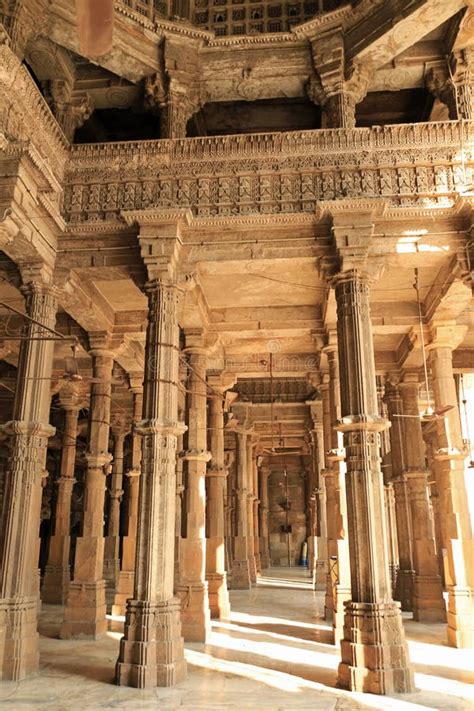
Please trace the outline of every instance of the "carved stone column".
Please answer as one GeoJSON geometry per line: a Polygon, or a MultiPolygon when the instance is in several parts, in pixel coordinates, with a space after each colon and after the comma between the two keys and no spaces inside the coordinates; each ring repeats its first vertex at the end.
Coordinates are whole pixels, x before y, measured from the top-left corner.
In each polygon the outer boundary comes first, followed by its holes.
{"type": "Polygon", "coordinates": [[[105,348],[106,342],[100,337],[95,345],[102,345],[90,351],[93,362],[93,377],[89,417],[89,435],[88,450],[86,454],[87,466],[85,482],[82,534],[77,538],[73,580],[70,584],[60,634],[61,639],[86,636],[96,639],[107,632],[105,589],[106,582],[103,578],[104,552],[104,511],[106,478],[105,469],[112,458],[108,450],[110,423],[111,383],[114,358],[113,353],[105,348]]]}
{"type": "Polygon", "coordinates": [[[256,497],[254,490],[254,469],[255,465],[254,454],[254,444],[252,440],[252,435],[247,438],[247,550],[249,565],[250,579],[252,583],[256,583],[257,577],[257,568],[255,555],[254,540],[255,536],[254,529],[254,501],[256,497]]]}
{"type": "Polygon", "coordinates": [[[70,387],[60,390],[60,403],[65,412],[65,416],[61,456],[60,475],[57,481],[57,494],[54,518],[54,529],[49,544],[48,558],[41,593],[42,602],[53,604],[64,604],[66,600],[70,581],[70,567],[69,563],[71,503],[72,492],[75,481],[74,477],[78,426],[78,417],[80,410],[80,400],[77,392],[70,387]]]}
{"type": "Polygon", "coordinates": [[[394,596],[396,582],[399,565],[398,562],[398,555],[395,508],[395,498],[393,484],[390,482],[384,485],[384,493],[385,513],[387,529],[389,549],[389,560],[390,576],[392,592],[392,596],[394,596]]]}
{"type": "MultiPolygon", "coordinates": [[[[226,469],[228,473],[225,482],[225,501],[224,505],[225,517],[225,563],[229,579],[232,573],[233,561],[233,526],[235,490],[236,486],[235,469],[235,450],[225,452],[226,469]]],[[[230,586],[228,578],[228,588],[230,586]]]]}
{"type": "Polygon", "coordinates": [[[470,475],[469,471],[465,472],[467,454],[464,450],[459,410],[453,373],[452,352],[463,340],[467,327],[448,323],[432,325],[431,360],[435,406],[439,412],[451,407],[437,420],[438,442],[439,447],[434,457],[440,462],[439,472],[440,480],[439,493],[442,515],[445,520],[447,559],[446,581],[448,593],[448,641],[453,647],[474,647],[474,544],[465,477],[470,475]]]}
{"type": "Polygon", "coordinates": [[[259,488],[258,477],[259,475],[257,463],[257,456],[255,452],[252,462],[253,482],[253,490],[254,494],[253,503],[253,521],[254,543],[254,555],[257,575],[260,575],[262,571],[262,567],[260,557],[260,542],[259,519],[259,506],[260,502],[258,494],[259,494],[259,488]]]}
{"type": "Polygon", "coordinates": [[[418,373],[406,373],[399,387],[402,394],[403,414],[411,417],[404,419],[404,475],[407,479],[413,538],[413,560],[415,572],[413,595],[413,619],[424,622],[446,621],[446,611],[436,555],[433,525],[430,512],[427,470],[426,471],[421,421],[419,417],[419,388],[418,373]]]}
{"type": "Polygon", "coordinates": [[[111,428],[114,441],[114,447],[111,479],[111,483],[109,491],[109,509],[108,528],[107,535],[105,539],[104,556],[104,578],[108,587],[115,593],[118,582],[120,570],[120,559],[119,555],[120,537],[120,506],[123,494],[123,474],[124,442],[126,434],[122,423],[116,422],[111,428]]]}
{"type": "Polygon", "coordinates": [[[386,380],[384,397],[391,426],[389,430],[391,451],[391,480],[394,490],[399,564],[393,597],[400,602],[402,611],[413,611],[413,589],[415,573],[413,566],[412,533],[411,515],[408,494],[408,487],[404,469],[403,429],[402,404],[398,383],[394,380],[386,380]]]}
{"type": "Polygon", "coordinates": [[[388,562],[387,539],[384,517],[383,484],[379,452],[379,432],[387,427],[387,422],[379,416],[378,411],[372,331],[369,310],[369,281],[366,274],[355,269],[349,269],[338,274],[333,281],[337,305],[338,347],[341,378],[341,417],[338,428],[344,435],[347,471],[346,475],[352,600],[345,603],[344,637],[341,643],[341,662],[338,673],[338,684],[344,688],[382,694],[411,691],[414,686],[403,629],[399,603],[392,601],[388,562]]]}
{"type": "Polygon", "coordinates": [[[30,283],[22,289],[26,302],[26,314],[34,321],[25,321],[19,356],[13,419],[2,427],[11,437],[11,453],[5,485],[3,513],[0,535],[0,680],[20,680],[38,671],[39,656],[37,626],[38,590],[38,554],[41,499],[41,480],[45,469],[47,440],[56,431],[49,424],[50,396],[50,382],[54,344],[46,328],[54,328],[57,308],[57,293],[55,288],[41,283],[30,283]]]}
{"type": "Polygon", "coordinates": [[[268,489],[268,480],[271,473],[270,468],[260,467],[259,472],[259,510],[260,518],[259,522],[260,544],[260,556],[261,566],[263,570],[270,568],[269,534],[268,521],[269,506],[268,489]]]}
{"type": "Polygon", "coordinates": [[[141,436],[138,430],[142,417],[143,401],[143,389],[141,385],[136,385],[131,388],[133,395],[132,447],[131,458],[131,467],[126,473],[128,480],[128,502],[126,531],[122,544],[122,565],[119,575],[114,603],[112,610],[112,615],[124,615],[126,610],[126,603],[128,599],[133,597],[135,560],[137,537],[138,510],[141,464],[141,436]]]}
{"type": "Polygon", "coordinates": [[[327,515],[326,506],[326,500],[325,479],[322,472],[324,468],[324,440],[323,417],[323,403],[320,401],[310,405],[311,413],[313,420],[313,428],[311,432],[311,462],[313,487],[312,496],[314,500],[314,507],[315,543],[313,567],[311,572],[315,590],[325,590],[328,573],[327,515]]]}
{"type": "Polygon", "coordinates": [[[324,483],[326,507],[327,532],[327,561],[326,588],[324,608],[324,615],[326,620],[333,620],[333,595],[331,575],[331,568],[332,562],[329,557],[334,554],[334,549],[336,545],[336,532],[335,521],[333,513],[335,508],[335,498],[334,477],[329,463],[326,459],[327,454],[331,448],[331,439],[332,435],[331,418],[329,394],[329,374],[323,373],[321,381],[320,390],[322,398],[323,448],[324,467],[321,471],[321,476],[324,483]]]}
{"type": "Polygon", "coordinates": [[[212,459],[207,470],[206,539],[206,579],[208,583],[209,602],[211,618],[228,619],[230,615],[230,606],[225,565],[225,517],[224,507],[226,478],[228,473],[225,468],[224,455],[224,390],[220,377],[210,377],[209,382],[212,388],[210,395],[209,411],[210,445],[212,459]]]}
{"type": "Polygon", "coordinates": [[[183,457],[185,464],[185,496],[186,508],[180,554],[180,581],[177,587],[177,595],[181,599],[183,636],[186,641],[205,641],[210,629],[210,614],[208,592],[208,584],[205,577],[206,555],[205,525],[206,521],[206,492],[205,488],[206,466],[212,455],[207,450],[207,396],[206,373],[207,352],[204,346],[204,335],[201,329],[186,332],[186,350],[189,360],[187,426],[188,424],[187,447],[183,457]]]}
{"type": "Polygon", "coordinates": [[[143,418],[134,428],[142,437],[142,452],[135,578],[133,598],[128,599],[125,626],[116,668],[116,683],[140,688],[174,685],[186,677],[183,640],[181,636],[180,603],[173,595],[174,579],[175,512],[175,478],[177,435],[183,430],[178,421],[178,389],[179,343],[178,310],[179,292],[171,276],[166,274],[161,278],[155,278],[147,284],[147,291],[149,308],[146,342],[144,385],[143,418]]]}
{"type": "Polygon", "coordinates": [[[331,511],[327,513],[333,518],[333,538],[328,551],[331,566],[337,566],[330,574],[332,589],[332,603],[334,638],[336,646],[342,638],[343,634],[345,602],[351,599],[350,558],[349,554],[346,491],[344,453],[342,435],[337,431],[336,426],[341,411],[340,396],[339,362],[335,337],[331,333],[330,337],[331,343],[325,349],[328,358],[329,378],[329,401],[331,430],[330,449],[326,454],[326,460],[329,465],[329,469],[325,474],[325,479],[328,501],[331,505],[331,511]]]}
{"type": "Polygon", "coordinates": [[[250,571],[248,553],[247,489],[247,444],[248,434],[244,431],[240,431],[236,433],[237,443],[237,480],[236,501],[236,527],[234,543],[234,556],[232,572],[232,589],[250,589],[251,585],[250,571]]]}

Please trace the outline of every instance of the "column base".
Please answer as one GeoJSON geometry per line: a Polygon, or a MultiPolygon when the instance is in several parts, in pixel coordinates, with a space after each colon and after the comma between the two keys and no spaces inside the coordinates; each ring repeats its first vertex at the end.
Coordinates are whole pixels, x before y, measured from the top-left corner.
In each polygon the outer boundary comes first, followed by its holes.
{"type": "Polygon", "coordinates": [[[69,565],[65,566],[61,565],[46,565],[45,573],[41,590],[41,601],[48,604],[64,604],[66,603],[70,582],[70,569],[69,565]]]}
{"type": "Polygon", "coordinates": [[[234,559],[233,564],[232,571],[231,590],[247,590],[251,588],[251,584],[250,573],[249,569],[248,560],[240,561],[234,559]]]}
{"type": "Polygon", "coordinates": [[[133,598],[134,586],[134,571],[127,571],[121,570],[119,576],[114,601],[112,608],[112,615],[117,616],[122,616],[126,614],[127,600],[133,598]]]}
{"type": "Polygon", "coordinates": [[[413,620],[421,622],[446,622],[446,606],[444,601],[440,576],[420,576],[416,575],[415,578],[413,592],[413,620]]]}
{"type": "Polygon", "coordinates": [[[345,607],[345,603],[351,601],[351,589],[338,585],[337,584],[335,592],[335,598],[333,601],[333,620],[334,644],[338,647],[344,636],[344,632],[345,616],[346,612],[345,607]]]}
{"type": "Polygon", "coordinates": [[[393,596],[396,601],[400,602],[402,611],[412,611],[413,607],[413,589],[414,585],[415,571],[399,568],[398,570],[394,594],[393,596]]]}
{"type": "Polygon", "coordinates": [[[90,638],[97,639],[106,634],[107,630],[105,594],[106,584],[104,580],[94,582],[71,581],[66,606],[64,612],[64,618],[59,635],[61,639],[82,638],[90,638]]]}
{"type": "Polygon", "coordinates": [[[248,560],[249,571],[250,579],[251,583],[256,583],[257,579],[257,574],[256,561],[254,555],[249,555],[248,560]]]}
{"type": "Polygon", "coordinates": [[[345,606],[345,615],[344,638],[341,642],[341,662],[338,669],[338,687],[354,691],[378,694],[407,693],[415,690],[412,671],[410,665],[407,646],[405,642],[399,603],[395,602],[375,604],[347,602],[345,606]]]}
{"type": "Polygon", "coordinates": [[[181,624],[182,634],[185,641],[194,642],[206,642],[207,637],[210,632],[210,614],[207,582],[203,583],[199,582],[198,583],[180,584],[177,588],[176,594],[181,602],[181,624]]]}
{"type": "MultiPolygon", "coordinates": [[[[262,570],[262,566],[260,557],[260,553],[255,552],[254,556],[255,560],[256,572],[257,575],[261,575],[262,570]]],[[[258,539],[256,539],[257,541],[258,543],[258,539]]]]}
{"type": "Polygon", "coordinates": [[[459,586],[448,586],[447,636],[448,636],[448,645],[459,648],[474,648],[474,592],[472,588],[466,588],[459,586]]]}
{"type": "Polygon", "coordinates": [[[315,561],[314,574],[313,581],[314,579],[314,589],[322,591],[326,589],[327,567],[326,560],[319,559],[315,561]]]}
{"type": "Polygon", "coordinates": [[[229,619],[230,615],[230,603],[227,585],[227,578],[226,573],[208,573],[206,576],[206,580],[208,584],[208,590],[210,613],[212,619],[229,619]]]}
{"type": "Polygon", "coordinates": [[[37,630],[37,621],[38,597],[24,598],[4,599],[0,600],[0,680],[9,681],[19,681],[38,672],[39,664],[39,636],[37,630]]]}
{"type": "Polygon", "coordinates": [[[116,666],[116,684],[139,688],[147,688],[173,686],[186,678],[187,670],[184,655],[184,646],[181,634],[180,607],[179,600],[175,599],[159,603],[129,599],[127,607],[124,635],[120,643],[120,651],[116,666]]]}

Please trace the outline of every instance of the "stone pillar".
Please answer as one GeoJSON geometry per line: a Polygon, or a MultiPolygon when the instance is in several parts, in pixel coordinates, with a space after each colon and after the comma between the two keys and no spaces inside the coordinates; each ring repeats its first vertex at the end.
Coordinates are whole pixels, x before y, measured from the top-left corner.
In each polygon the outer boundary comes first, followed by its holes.
{"type": "Polygon", "coordinates": [[[219,379],[215,377],[209,380],[212,387],[210,395],[209,412],[210,446],[212,459],[207,471],[206,529],[207,533],[206,548],[206,579],[208,583],[209,602],[211,618],[228,619],[230,615],[230,606],[225,565],[225,532],[224,507],[226,478],[228,473],[225,468],[224,457],[224,390],[220,385],[219,379]]]}
{"type": "Polygon", "coordinates": [[[322,381],[320,387],[320,391],[322,396],[323,424],[323,449],[324,467],[321,471],[321,476],[324,484],[326,503],[327,537],[327,563],[326,586],[324,609],[324,618],[332,622],[333,616],[333,595],[331,575],[331,569],[332,563],[330,556],[335,555],[334,551],[336,544],[336,532],[334,515],[335,503],[334,498],[335,494],[334,485],[334,479],[332,471],[326,457],[331,448],[331,439],[332,433],[329,394],[329,376],[326,372],[322,377],[322,381]]]}
{"type": "Polygon", "coordinates": [[[260,575],[262,571],[262,567],[260,557],[260,542],[259,519],[259,506],[260,502],[259,497],[259,481],[258,483],[259,476],[256,453],[253,459],[253,490],[254,494],[253,503],[253,517],[254,539],[254,553],[257,575],[260,575]]]}
{"type": "Polygon", "coordinates": [[[123,476],[124,442],[126,434],[122,423],[115,423],[111,429],[114,441],[114,447],[111,479],[111,483],[109,491],[109,511],[107,535],[105,539],[104,556],[104,578],[108,587],[110,588],[114,595],[117,587],[120,570],[120,559],[119,555],[120,539],[120,507],[123,494],[123,476]]]}
{"type": "Polygon", "coordinates": [[[311,404],[311,411],[313,418],[313,428],[311,432],[311,464],[313,472],[313,486],[315,529],[315,539],[314,560],[312,574],[315,590],[325,590],[328,574],[327,518],[325,480],[323,475],[324,461],[323,401],[311,404]]]}
{"type": "Polygon", "coordinates": [[[248,555],[248,533],[247,510],[247,442],[248,434],[243,431],[236,432],[237,444],[237,480],[236,501],[236,527],[234,543],[234,556],[232,572],[232,589],[249,589],[251,585],[250,571],[248,555]]]}
{"type": "MultiPolygon", "coordinates": [[[[91,387],[91,396],[89,418],[89,433],[88,450],[86,454],[87,466],[85,482],[82,534],[77,538],[73,580],[70,584],[60,634],[62,639],[87,636],[96,639],[107,632],[105,589],[106,584],[103,578],[104,554],[104,510],[106,477],[105,468],[110,462],[112,458],[108,451],[110,423],[111,382],[114,359],[112,352],[103,347],[94,349],[90,352],[93,360],[93,381],[91,387]]],[[[105,345],[101,337],[101,346],[105,345]]]]}
{"type": "Polygon", "coordinates": [[[344,637],[341,643],[341,661],[338,672],[338,684],[345,689],[383,694],[413,691],[413,681],[403,629],[399,603],[392,601],[388,561],[388,547],[384,516],[383,483],[380,465],[380,432],[387,427],[387,422],[379,416],[378,409],[372,332],[369,308],[369,281],[364,272],[353,269],[339,273],[334,279],[337,308],[338,346],[341,380],[341,417],[338,428],[344,435],[347,471],[346,475],[352,600],[345,603],[344,637]]]}
{"type": "Polygon", "coordinates": [[[142,386],[137,385],[131,388],[133,395],[132,449],[131,456],[131,467],[126,473],[128,480],[128,500],[126,532],[122,542],[122,565],[119,573],[114,603],[112,610],[113,615],[125,615],[127,598],[133,598],[135,560],[137,536],[138,508],[140,481],[141,451],[141,437],[137,429],[142,418],[143,398],[143,390],[142,386]]]}
{"type": "Polygon", "coordinates": [[[72,492],[75,481],[74,477],[78,426],[78,417],[80,409],[79,395],[69,386],[60,390],[60,403],[65,412],[60,471],[60,475],[57,481],[57,494],[54,518],[54,529],[49,544],[48,558],[41,593],[42,602],[53,604],[64,604],[66,600],[70,581],[70,567],[69,563],[71,503],[72,492]]]}
{"type": "Polygon", "coordinates": [[[350,558],[349,554],[347,512],[344,453],[342,435],[337,431],[336,426],[341,411],[340,394],[339,362],[335,337],[331,333],[330,338],[332,342],[326,349],[328,361],[329,375],[329,400],[331,429],[330,440],[331,448],[326,454],[326,460],[330,466],[325,476],[326,489],[331,491],[327,495],[331,502],[331,512],[327,514],[333,518],[333,534],[332,545],[328,552],[330,559],[330,565],[337,565],[336,569],[330,575],[332,586],[332,603],[334,638],[336,646],[342,638],[343,634],[345,608],[343,604],[351,598],[350,558]]]}
{"type": "Polygon", "coordinates": [[[251,435],[247,439],[247,502],[247,552],[249,565],[250,579],[252,583],[256,583],[257,577],[257,568],[255,556],[254,541],[254,518],[253,514],[255,494],[254,489],[254,469],[255,465],[254,456],[254,447],[251,435]]]}
{"type": "Polygon", "coordinates": [[[186,677],[186,668],[180,618],[180,602],[173,596],[174,578],[175,511],[175,477],[177,436],[183,429],[178,420],[179,329],[178,320],[179,291],[169,276],[165,275],[148,282],[147,289],[149,307],[145,357],[143,418],[135,427],[134,431],[142,436],[142,451],[135,577],[133,598],[127,600],[125,627],[116,668],[116,683],[139,688],[174,685],[186,677]]]}
{"type": "Polygon", "coordinates": [[[205,642],[210,629],[210,614],[208,592],[208,584],[205,577],[206,557],[206,539],[205,534],[206,512],[206,492],[205,488],[206,466],[212,455],[207,450],[207,396],[206,373],[207,352],[204,346],[204,335],[202,330],[186,331],[186,350],[189,360],[187,427],[187,447],[183,457],[185,464],[185,496],[186,508],[180,554],[180,579],[177,589],[177,595],[181,600],[183,637],[187,641],[196,641],[205,642]]]}
{"type": "Polygon", "coordinates": [[[402,396],[403,414],[411,417],[403,420],[404,448],[404,475],[407,480],[413,539],[413,560],[415,575],[413,593],[413,618],[418,621],[427,622],[446,621],[446,611],[437,560],[433,526],[429,504],[428,481],[421,424],[419,413],[419,388],[418,373],[405,373],[403,381],[399,386],[402,396]]]}
{"type": "Polygon", "coordinates": [[[38,671],[39,657],[37,626],[39,533],[41,501],[41,480],[45,469],[47,440],[56,431],[49,424],[50,396],[50,382],[54,344],[47,329],[54,329],[57,306],[57,294],[55,288],[41,283],[32,283],[22,288],[26,301],[26,313],[33,321],[25,320],[19,355],[13,419],[2,427],[11,436],[11,455],[5,484],[3,514],[0,535],[0,679],[18,681],[38,671]]]}
{"type": "Polygon", "coordinates": [[[263,570],[270,567],[269,537],[268,518],[269,509],[268,486],[268,481],[271,471],[268,467],[261,467],[259,471],[259,497],[260,501],[259,506],[260,519],[259,523],[260,543],[260,556],[261,566],[263,570]]]}
{"type": "Polygon", "coordinates": [[[400,602],[402,611],[413,611],[413,589],[415,573],[413,566],[412,533],[412,526],[408,495],[408,487],[404,469],[403,431],[402,404],[398,383],[394,380],[387,380],[385,384],[385,393],[384,397],[391,426],[389,430],[391,451],[391,480],[394,490],[399,564],[393,597],[400,602]]]}
{"type": "Polygon", "coordinates": [[[465,476],[471,476],[469,470],[465,471],[468,453],[464,450],[459,409],[453,372],[452,355],[453,351],[463,340],[467,327],[448,323],[432,325],[432,342],[430,346],[434,397],[436,410],[445,414],[437,420],[438,443],[439,447],[434,456],[440,464],[438,471],[440,478],[439,494],[442,513],[445,523],[447,558],[446,582],[448,593],[448,641],[452,646],[466,648],[474,646],[474,544],[465,476]]]}
{"type": "Polygon", "coordinates": [[[390,576],[392,592],[392,597],[394,594],[399,566],[398,559],[397,534],[396,529],[395,498],[393,484],[390,482],[384,485],[384,498],[386,523],[388,535],[389,553],[389,562],[390,576]]]}
{"type": "MultiPolygon", "coordinates": [[[[225,502],[224,506],[225,516],[225,564],[229,578],[232,574],[233,558],[233,534],[232,525],[234,510],[234,491],[236,487],[235,472],[235,451],[227,451],[225,455],[226,467],[228,474],[225,481],[225,502]]],[[[230,586],[228,579],[228,588],[230,586]]]]}

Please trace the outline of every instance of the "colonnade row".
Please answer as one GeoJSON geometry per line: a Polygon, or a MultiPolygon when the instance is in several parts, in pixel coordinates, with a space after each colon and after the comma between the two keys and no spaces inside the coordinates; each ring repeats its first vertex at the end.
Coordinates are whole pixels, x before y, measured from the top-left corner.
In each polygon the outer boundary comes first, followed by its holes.
{"type": "MultiPolygon", "coordinates": [[[[116,683],[138,687],[176,684],[187,674],[182,640],[205,640],[210,614],[227,616],[226,552],[233,588],[248,588],[268,556],[268,533],[265,529],[265,476],[259,484],[250,434],[244,424],[238,435],[233,548],[225,545],[226,530],[223,395],[225,387],[217,379],[206,381],[206,351],[202,330],[185,331],[185,351],[188,363],[186,427],[180,414],[179,286],[169,273],[147,283],[148,315],[143,392],[135,391],[128,534],[123,541],[122,569],[117,574],[116,612],[125,610],[125,625],[116,666],[116,683]],[[207,398],[210,390],[209,427],[207,421],[207,398]],[[184,502],[177,516],[177,499],[184,502]]],[[[403,631],[400,604],[392,598],[394,556],[386,524],[384,484],[380,458],[380,437],[390,423],[379,414],[369,304],[370,278],[364,270],[346,269],[333,278],[337,307],[337,348],[328,348],[329,376],[323,387],[322,435],[316,431],[314,460],[325,461],[314,470],[325,479],[327,560],[337,558],[339,571],[335,586],[328,567],[326,606],[331,613],[342,650],[337,683],[347,689],[383,693],[412,691],[413,678],[403,631]]],[[[53,343],[42,339],[44,328],[54,328],[58,296],[53,286],[34,282],[25,288],[26,312],[31,317],[21,344],[13,418],[6,427],[11,439],[11,457],[5,485],[0,546],[0,679],[20,679],[38,670],[38,530],[47,441],[53,430],[48,422],[53,343]]],[[[82,531],[77,541],[72,581],[66,572],[67,504],[56,522],[43,591],[67,587],[61,637],[99,636],[106,631],[106,593],[103,524],[105,472],[113,456],[108,452],[113,355],[106,334],[91,340],[93,364],[82,531]]],[[[464,485],[464,458],[452,365],[457,329],[453,324],[433,325],[431,351],[435,399],[438,407],[454,406],[437,424],[437,468],[447,561],[448,627],[449,641],[457,646],[473,645],[473,613],[470,520],[464,485]]],[[[412,426],[404,428],[405,459],[396,456],[396,425],[391,427],[395,499],[406,503],[396,507],[399,560],[395,588],[408,593],[417,619],[442,619],[441,585],[430,524],[426,474],[417,402],[418,383],[406,376],[400,386],[404,406],[415,415],[412,426]],[[403,515],[411,519],[410,556],[405,551],[403,515]]],[[[63,456],[58,503],[70,496],[73,446],[63,456]]],[[[74,442],[77,419],[72,406],[65,422],[70,443],[74,442]]],[[[321,569],[320,538],[317,529],[311,557],[321,569]]],[[[116,475],[123,442],[116,442],[116,475]]],[[[324,515],[314,514],[319,533],[324,515]]],[[[388,409],[394,405],[389,391],[388,409]]]]}

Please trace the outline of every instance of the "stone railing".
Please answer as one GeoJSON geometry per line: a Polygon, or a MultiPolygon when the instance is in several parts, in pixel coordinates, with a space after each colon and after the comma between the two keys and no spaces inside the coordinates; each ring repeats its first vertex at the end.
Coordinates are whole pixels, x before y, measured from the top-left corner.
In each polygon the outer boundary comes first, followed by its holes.
{"type": "Polygon", "coordinates": [[[449,121],[347,130],[328,130],[189,139],[152,141],[76,146],[72,148],[67,172],[64,210],[66,218],[72,223],[117,220],[123,210],[180,208],[189,209],[197,217],[211,217],[306,212],[314,212],[319,201],[382,198],[394,207],[449,207],[468,185],[472,185],[474,154],[474,122],[449,121]]]}
{"type": "Polygon", "coordinates": [[[118,8],[124,6],[132,10],[138,14],[151,20],[155,20],[155,16],[162,17],[166,16],[167,8],[167,3],[161,0],[119,0],[115,3],[118,8]]]}

